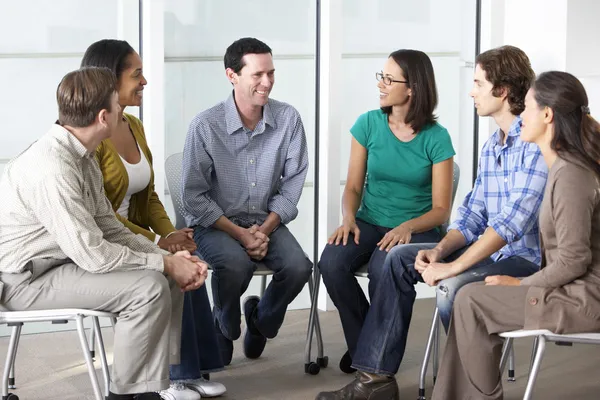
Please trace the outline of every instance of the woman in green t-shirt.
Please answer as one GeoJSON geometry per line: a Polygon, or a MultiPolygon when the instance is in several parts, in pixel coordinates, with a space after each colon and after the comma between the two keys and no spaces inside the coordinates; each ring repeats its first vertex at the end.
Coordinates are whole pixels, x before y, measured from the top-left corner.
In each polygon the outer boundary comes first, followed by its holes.
{"type": "Polygon", "coordinates": [[[354,275],[356,270],[368,263],[370,297],[374,296],[380,270],[390,249],[400,244],[437,242],[440,238],[439,227],[450,217],[454,151],[448,131],[437,123],[433,112],[437,105],[437,92],[432,62],[425,53],[415,50],[397,50],[390,55],[381,72],[376,73],[380,95],[380,108],[361,115],[351,129],[352,141],[348,173],[342,201],[343,223],[331,236],[320,258],[319,267],[328,292],[339,312],[348,348],[340,362],[340,369],[347,373],[353,372],[351,356],[354,352],[369,304],[354,275]]]}

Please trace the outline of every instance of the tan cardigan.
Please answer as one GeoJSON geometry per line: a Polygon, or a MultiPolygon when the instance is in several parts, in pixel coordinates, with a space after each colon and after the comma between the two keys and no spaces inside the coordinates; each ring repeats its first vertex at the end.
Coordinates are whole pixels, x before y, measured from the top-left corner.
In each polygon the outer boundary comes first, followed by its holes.
{"type": "Polygon", "coordinates": [[[542,249],[542,270],[522,280],[521,285],[529,286],[525,316],[525,329],[548,329],[556,333],[600,332],[600,185],[594,173],[579,162],[558,158],[550,170],[539,219],[542,249]]]}
{"type": "Polygon", "coordinates": [[[152,156],[146,140],[142,123],[139,119],[131,115],[124,113],[135,139],[151,167],[151,175],[149,185],[143,190],[131,196],[127,220],[117,213],[116,213],[126,195],[129,184],[128,174],[118,153],[110,139],[103,140],[96,151],[96,156],[104,178],[104,188],[107,196],[118,219],[133,232],[142,234],[154,242],[157,233],[163,237],[176,230],[169,218],[154,188],[154,173],[152,167],[152,156]]]}

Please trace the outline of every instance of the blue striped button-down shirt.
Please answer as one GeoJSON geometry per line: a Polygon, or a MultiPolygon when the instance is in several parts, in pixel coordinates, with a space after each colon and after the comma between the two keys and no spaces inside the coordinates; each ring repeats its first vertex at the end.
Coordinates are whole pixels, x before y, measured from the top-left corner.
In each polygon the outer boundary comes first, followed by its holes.
{"type": "Polygon", "coordinates": [[[538,222],[538,216],[546,182],[548,170],[538,146],[532,143],[523,142],[520,138],[521,120],[518,116],[511,125],[505,144],[501,142],[500,130],[496,131],[485,144],[480,157],[477,177],[473,188],[458,209],[458,217],[448,228],[457,229],[462,233],[468,244],[476,240],[489,225],[508,243],[491,257],[495,260],[512,256],[519,256],[539,265],[541,261],[538,222]]]}
{"type": "Polygon", "coordinates": [[[283,224],[287,224],[298,215],[297,207],[308,170],[308,154],[306,138],[301,118],[297,110],[289,104],[270,99],[263,109],[263,116],[253,131],[244,127],[239,114],[232,93],[227,100],[198,114],[191,122],[184,147],[182,180],[182,197],[186,213],[185,218],[188,226],[200,225],[204,227],[210,227],[223,215],[239,225],[262,224],[271,211],[279,215],[283,224]]]}

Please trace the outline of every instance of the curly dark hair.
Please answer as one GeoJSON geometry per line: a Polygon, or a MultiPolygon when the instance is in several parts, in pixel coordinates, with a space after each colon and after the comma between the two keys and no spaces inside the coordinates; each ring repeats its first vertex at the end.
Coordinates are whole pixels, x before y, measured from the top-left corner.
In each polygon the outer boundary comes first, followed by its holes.
{"type": "Polygon", "coordinates": [[[500,97],[503,89],[507,89],[507,97],[510,108],[510,112],[514,115],[518,115],[522,113],[525,107],[524,102],[525,97],[531,85],[535,78],[535,74],[531,66],[528,56],[520,49],[514,46],[506,45],[486,51],[477,56],[476,62],[485,73],[487,80],[493,84],[492,94],[496,97],[500,97]]]}

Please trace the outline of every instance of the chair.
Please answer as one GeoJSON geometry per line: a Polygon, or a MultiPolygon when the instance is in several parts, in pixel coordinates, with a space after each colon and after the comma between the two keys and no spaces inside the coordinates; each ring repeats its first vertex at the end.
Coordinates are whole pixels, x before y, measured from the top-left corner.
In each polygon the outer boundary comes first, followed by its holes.
{"type": "Polygon", "coordinates": [[[545,348],[547,342],[554,342],[558,345],[571,345],[572,343],[593,344],[600,344],[600,333],[589,333],[567,334],[563,335],[555,334],[548,330],[517,330],[515,331],[500,333],[499,336],[505,338],[505,350],[500,365],[501,371],[504,367],[506,349],[512,348],[512,343],[515,338],[534,337],[534,342],[531,366],[527,385],[523,400],[530,400],[533,395],[533,389],[540,367],[545,348]]]}
{"type": "Polygon", "coordinates": [[[92,332],[95,332],[100,352],[100,356],[104,378],[104,385],[105,395],[108,396],[110,387],[110,379],[108,367],[103,340],[98,318],[103,317],[110,318],[114,321],[116,315],[111,313],[82,309],[53,309],[49,310],[23,311],[0,311],[0,324],[6,324],[12,328],[2,382],[2,400],[19,400],[18,396],[7,391],[15,388],[15,382],[14,375],[16,355],[22,327],[24,323],[37,322],[50,322],[54,324],[66,323],[75,320],[79,337],[80,345],[82,349],[96,400],[105,399],[101,391],[87,341],[83,322],[86,317],[91,317],[93,325],[92,332]]]}
{"type": "MultiPolygon", "coordinates": [[[[182,186],[182,169],[183,153],[175,153],[167,158],[165,162],[165,170],[167,182],[176,217],[175,228],[180,229],[186,227],[184,216],[186,213],[181,196],[182,186]]],[[[305,372],[314,375],[318,374],[321,367],[327,367],[327,357],[323,357],[323,345],[318,315],[314,320],[311,312],[311,318],[309,318],[309,327],[307,337],[307,342],[305,356],[305,372]],[[315,324],[317,337],[318,353],[317,363],[311,362],[310,355],[310,345],[308,337],[312,338],[312,334],[313,324],[315,324]]],[[[253,276],[261,276],[261,281],[260,296],[262,297],[266,289],[267,276],[271,275],[274,273],[262,263],[259,262],[253,276]]],[[[312,305],[317,301],[314,295],[318,290],[318,286],[313,285],[315,277],[313,272],[308,281],[312,305]]]]}

